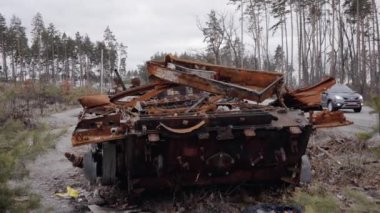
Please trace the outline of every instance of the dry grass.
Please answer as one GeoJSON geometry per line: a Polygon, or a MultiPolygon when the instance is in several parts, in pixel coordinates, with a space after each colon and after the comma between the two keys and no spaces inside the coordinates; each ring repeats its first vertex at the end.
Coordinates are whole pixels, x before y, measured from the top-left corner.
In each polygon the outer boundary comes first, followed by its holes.
{"type": "Polygon", "coordinates": [[[34,159],[41,153],[52,147],[55,143],[56,138],[57,138],[66,132],[66,130],[51,135],[45,125],[37,125],[40,127],[33,129],[29,129],[25,128],[24,124],[19,121],[9,120],[0,128],[0,166],[1,170],[0,175],[0,212],[4,212],[8,211],[15,212],[25,212],[31,209],[36,209],[39,205],[39,197],[36,195],[29,192],[27,186],[21,187],[10,187],[7,181],[14,180],[20,180],[29,174],[25,166],[26,162],[34,159]]]}
{"type": "Polygon", "coordinates": [[[350,205],[348,212],[380,212],[380,204],[376,203],[377,202],[373,199],[367,196],[364,192],[350,188],[346,187],[344,191],[345,196],[349,199],[350,205]]]}

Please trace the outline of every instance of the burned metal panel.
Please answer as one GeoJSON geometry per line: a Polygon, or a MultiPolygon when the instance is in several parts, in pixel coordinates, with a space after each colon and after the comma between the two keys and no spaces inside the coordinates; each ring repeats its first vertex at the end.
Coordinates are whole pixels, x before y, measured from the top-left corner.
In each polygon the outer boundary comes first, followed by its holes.
{"type": "Polygon", "coordinates": [[[100,143],[106,141],[110,141],[122,139],[126,137],[124,134],[126,130],[126,126],[120,124],[121,119],[120,114],[113,114],[105,116],[98,116],[94,118],[83,119],[79,121],[73,133],[72,138],[72,145],[77,146],[81,145],[88,144],[100,143]]]}
{"type": "Polygon", "coordinates": [[[78,101],[81,105],[82,107],[86,109],[91,108],[108,105],[112,105],[108,96],[104,95],[92,95],[88,96],[84,96],[79,98],[78,101]]]}
{"type": "Polygon", "coordinates": [[[328,89],[333,86],[336,82],[334,78],[330,77],[316,84],[309,87],[299,89],[292,91],[287,92],[283,94],[283,96],[284,102],[286,106],[301,109],[305,111],[313,110],[317,110],[321,108],[321,94],[328,89]]]}
{"type": "MultiPolygon", "coordinates": [[[[271,82],[268,82],[268,85],[263,85],[256,79],[254,79],[257,74],[252,72],[252,76],[246,76],[245,79],[248,83],[248,79],[252,79],[252,82],[256,82],[256,84],[251,83],[251,85],[241,85],[241,79],[235,79],[227,82],[219,80],[206,78],[199,75],[193,74],[188,72],[184,72],[168,68],[160,64],[152,62],[148,62],[148,70],[150,74],[160,79],[174,83],[192,87],[201,90],[230,97],[235,97],[243,99],[247,99],[259,102],[261,102],[275,94],[279,88],[280,89],[283,83],[283,76],[271,76],[271,82]]],[[[239,75],[238,71],[235,75],[239,75]]],[[[246,72],[245,75],[249,75],[246,72]]]]}
{"type": "Polygon", "coordinates": [[[165,66],[167,63],[171,63],[194,69],[199,70],[211,71],[216,73],[215,80],[234,83],[248,88],[266,88],[271,84],[277,79],[283,77],[283,74],[276,72],[262,71],[241,69],[237,68],[226,67],[218,65],[200,62],[181,59],[176,58],[168,54],[165,59],[165,66]]]}
{"type": "Polygon", "coordinates": [[[344,112],[340,111],[330,112],[328,110],[324,110],[322,111],[311,115],[312,117],[312,122],[314,126],[314,128],[325,128],[342,126],[346,126],[352,124],[353,122],[347,120],[344,115],[344,112]]]}

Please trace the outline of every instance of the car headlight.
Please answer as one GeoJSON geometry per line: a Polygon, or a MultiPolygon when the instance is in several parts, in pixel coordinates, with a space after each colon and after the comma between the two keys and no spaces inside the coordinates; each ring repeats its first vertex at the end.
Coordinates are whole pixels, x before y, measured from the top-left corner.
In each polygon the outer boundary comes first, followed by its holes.
{"type": "Polygon", "coordinates": [[[359,96],[359,100],[363,100],[363,98],[360,94],[359,96]]]}
{"type": "Polygon", "coordinates": [[[343,97],[336,95],[335,94],[335,99],[339,100],[343,100],[343,97]]]}

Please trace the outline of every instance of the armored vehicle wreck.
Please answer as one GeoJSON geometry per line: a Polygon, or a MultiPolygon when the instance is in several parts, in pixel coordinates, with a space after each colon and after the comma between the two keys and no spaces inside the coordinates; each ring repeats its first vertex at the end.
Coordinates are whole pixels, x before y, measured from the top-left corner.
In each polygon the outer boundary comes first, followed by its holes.
{"type": "MultiPolygon", "coordinates": [[[[305,118],[304,112],[317,106],[320,92],[336,82],[332,79],[328,79],[315,86],[291,92],[285,92],[282,73],[238,69],[178,59],[168,55],[164,61],[148,61],[147,66],[151,80],[149,84],[130,88],[111,96],[100,95],[83,97],[78,101],[84,106],[77,125],[73,133],[72,140],[73,146],[90,144],[92,149],[81,158],[68,153],[66,155],[76,166],[83,167],[86,177],[94,183],[98,178],[104,184],[112,184],[118,181],[126,181],[129,191],[136,189],[171,187],[178,185],[193,185],[226,184],[253,181],[280,180],[294,183],[310,181],[310,162],[305,154],[308,141],[313,129],[313,120],[325,125],[318,115],[305,118]],[[260,103],[269,98],[276,98],[276,104],[272,105],[260,103]]],[[[337,116],[333,125],[343,125],[348,123],[343,117],[337,116]]]]}

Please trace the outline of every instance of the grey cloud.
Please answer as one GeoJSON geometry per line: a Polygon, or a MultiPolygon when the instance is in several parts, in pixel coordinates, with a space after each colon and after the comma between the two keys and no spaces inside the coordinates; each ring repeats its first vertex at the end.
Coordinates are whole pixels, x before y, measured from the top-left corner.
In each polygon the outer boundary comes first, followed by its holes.
{"type": "Polygon", "coordinates": [[[205,18],[208,12],[212,9],[220,11],[234,11],[235,7],[227,4],[229,0],[195,0],[191,1],[179,0],[174,1],[164,0],[134,0],[38,0],[2,0],[1,13],[9,20],[12,14],[21,18],[23,23],[27,28],[27,33],[30,33],[32,17],[38,12],[42,14],[46,25],[51,22],[55,24],[58,30],[72,36],[78,31],[84,34],[88,34],[92,40],[102,40],[104,30],[108,25],[116,36],[118,40],[128,46],[128,68],[132,69],[146,60],[156,52],[175,52],[179,53],[193,49],[202,49],[206,46],[203,42],[202,35],[196,25],[196,17],[205,18]]]}

